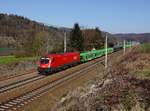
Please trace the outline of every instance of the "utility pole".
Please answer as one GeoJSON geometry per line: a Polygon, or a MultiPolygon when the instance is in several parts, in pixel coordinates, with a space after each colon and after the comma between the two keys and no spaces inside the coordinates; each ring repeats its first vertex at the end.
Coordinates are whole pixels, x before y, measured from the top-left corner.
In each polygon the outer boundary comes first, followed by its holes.
{"type": "Polygon", "coordinates": [[[107,68],[107,34],[106,32],[105,44],[105,68],[107,68]]]}
{"type": "Polygon", "coordinates": [[[66,32],[64,32],[64,54],[66,51],[66,32]]]}
{"type": "Polygon", "coordinates": [[[126,47],[125,44],[126,46],[126,41],[124,39],[123,44],[124,53],[122,54],[125,54],[126,47]]]}

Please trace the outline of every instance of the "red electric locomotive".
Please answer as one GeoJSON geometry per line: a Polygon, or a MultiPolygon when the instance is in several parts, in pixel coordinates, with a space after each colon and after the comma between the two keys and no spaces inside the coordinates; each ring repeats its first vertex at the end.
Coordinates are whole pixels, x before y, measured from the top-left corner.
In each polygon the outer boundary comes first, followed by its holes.
{"type": "Polygon", "coordinates": [[[41,58],[39,63],[38,72],[42,74],[49,74],[57,71],[61,69],[65,68],[69,66],[71,66],[80,62],[80,53],[78,52],[68,52],[70,53],[56,54],[49,54],[46,56],[41,58]]]}

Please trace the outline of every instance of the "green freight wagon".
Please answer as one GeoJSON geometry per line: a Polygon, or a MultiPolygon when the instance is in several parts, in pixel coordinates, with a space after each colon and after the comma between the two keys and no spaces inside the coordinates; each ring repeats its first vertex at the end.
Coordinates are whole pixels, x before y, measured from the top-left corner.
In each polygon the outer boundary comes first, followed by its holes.
{"type": "Polygon", "coordinates": [[[131,42],[126,42],[125,47],[126,48],[133,46],[132,45],[132,43],[131,42]]]}
{"type": "Polygon", "coordinates": [[[80,61],[83,62],[84,62],[94,59],[95,56],[93,52],[92,54],[92,51],[90,51],[86,52],[80,53],[80,61]]]}
{"type": "Polygon", "coordinates": [[[112,53],[114,51],[113,48],[107,48],[107,52],[110,53],[112,53]]]}
{"type": "MultiPolygon", "coordinates": [[[[105,55],[105,49],[101,49],[99,50],[94,50],[86,52],[80,53],[80,58],[81,62],[85,62],[91,60],[102,56],[105,55]]],[[[107,48],[107,53],[112,53],[113,52],[113,48],[107,48]]]]}

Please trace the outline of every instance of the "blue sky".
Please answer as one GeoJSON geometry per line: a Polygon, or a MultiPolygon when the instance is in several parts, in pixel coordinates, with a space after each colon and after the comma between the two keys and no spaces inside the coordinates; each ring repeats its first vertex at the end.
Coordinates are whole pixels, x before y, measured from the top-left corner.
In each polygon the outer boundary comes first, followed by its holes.
{"type": "Polygon", "coordinates": [[[97,26],[102,30],[107,31],[113,33],[139,33],[150,32],[150,0],[0,0],[0,12],[3,13],[15,14],[27,17],[30,19],[38,21],[43,23],[50,24],[58,26],[73,27],[74,22],[78,22],[82,27],[87,28],[93,28],[97,26]]]}

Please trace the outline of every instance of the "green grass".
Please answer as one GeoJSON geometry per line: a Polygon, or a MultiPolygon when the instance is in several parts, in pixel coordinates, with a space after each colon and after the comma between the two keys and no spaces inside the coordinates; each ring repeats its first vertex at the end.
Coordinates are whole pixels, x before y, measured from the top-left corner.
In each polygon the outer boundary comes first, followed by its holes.
{"type": "Polygon", "coordinates": [[[137,70],[136,73],[138,73],[145,77],[150,77],[150,69],[148,68],[146,68],[142,70],[137,70]]]}
{"type": "Polygon", "coordinates": [[[36,60],[36,57],[21,57],[17,58],[14,56],[0,56],[0,64],[9,64],[18,62],[26,60],[36,60]]]}
{"type": "Polygon", "coordinates": [[[150,69],[149,68],[145,68],[141,70],[139,69],[134,70],[130,71],[130,73],[138,77],[143,78],[149,78],[150,76],[150,69]]]}
{"type": "Polygon", "coordinates": [[[150,53],[150,43],[146,43],[148,44],[142,44],[138,50],[139,52],[144,53],[150,53]]]}

